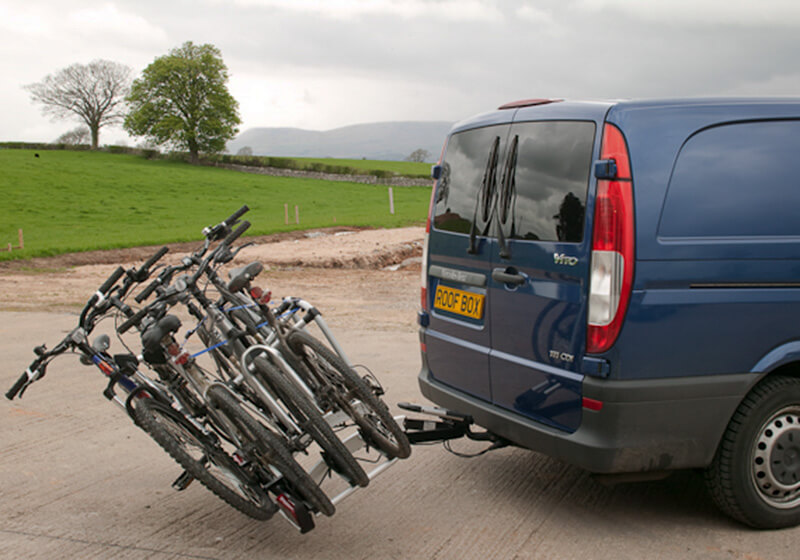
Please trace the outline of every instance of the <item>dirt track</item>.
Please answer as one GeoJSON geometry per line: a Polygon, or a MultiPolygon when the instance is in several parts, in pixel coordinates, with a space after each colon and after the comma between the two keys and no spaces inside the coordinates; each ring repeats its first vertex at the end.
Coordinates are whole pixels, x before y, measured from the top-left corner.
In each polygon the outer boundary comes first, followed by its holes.
{"type": "MultiPolygon", "coordinates": [[[[168,486],[180,471],[128,418],[102,397],[103,379],[70,357],[53,363],[46,378],[31,387],[22,400],[0,404],[0,464],[2,471],[0,551],[1,558],[375,558],[730,559],[796,559],[800,529],[772,532],[753,532],[724,518],[712,505],[696,472],[681,472],[664,481],[604,487],[583,471],[526,450],[506,448],[469,461],[446,453],[440,446],[416,447],[410,457],[340,504],[334,517],[317,519],[317,528],[307,536],[298,535],[279,517],[265,523],[248,520],[196,484],[179,494],[168,486]]],[[[392,258],[379,255],[411,253],[422,232],[419,228],[388,243],[386,232],[282,242],[258,249],[274,261],[262,280],[278,295],[302,295],[319,306],[353,360],[368,365],[387,387],[387,401],[420,400],[416,383],[419,364],[415,316],[419,294],[419,267],[414,265],[394,271],[371,268],[347,268],[366,254],[382,266],[392,258]],[[312,262],[338,268],[311,267],[312,262]]],[[[67,269],[65,264],[37,264],[36,269],[0,271],[0,344],[5,357],[0,382],[3,392],[32,359],[31,347],[44,341],[55,342],[75,324],[77,308],[114,267],[106,263],[67,269]]],[[[458,451],[477,451],[482,444],[455,442],[458,451]]],[[[242,261],[254,259],[255,247],[242,261]]]]}

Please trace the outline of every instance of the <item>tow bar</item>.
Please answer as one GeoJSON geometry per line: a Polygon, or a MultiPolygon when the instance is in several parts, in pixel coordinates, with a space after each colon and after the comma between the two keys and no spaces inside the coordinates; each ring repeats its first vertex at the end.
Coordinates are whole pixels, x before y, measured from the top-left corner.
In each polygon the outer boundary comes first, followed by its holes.
{"type": "MultiPolygon", "coordinates": [[[[404,418],[404,426],[406,434],[411,444],[422,444],[438,442],[445,442],[463,437],[478,441],[487,441],[492,443],[488,448],[476,454],[467,456],[471,457],[481,455],[488,451],[512,445],[509,441],[489,431],[475,432],[470,428],[474,423],[472,416],[441,408],[404,402],[400,402],[397,406],[404,410],[434,416],[437,420],[410,418],[404,418]]],[[[466,455],[455,453],[460,456],[466,455]]]]}

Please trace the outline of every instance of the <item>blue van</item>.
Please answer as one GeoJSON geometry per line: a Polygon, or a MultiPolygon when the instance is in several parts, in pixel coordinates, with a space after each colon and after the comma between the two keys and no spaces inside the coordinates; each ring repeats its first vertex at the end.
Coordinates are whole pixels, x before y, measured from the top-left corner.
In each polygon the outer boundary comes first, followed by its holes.
{"type": "Polygon", "coordinates": [[[661,473],[677,469],[702,468],[714,500],[728,515],[757,528],[776,528],[800,524],[800,99],[699,99],[659,101],[577,102],[538,99],[516,102],[456,124],[447,138],[431,200],[424,252],[419,320],[422,362],[419,378],[422,393],[433,402],[472,416],[477,424],[518,445],[556,457],[596,473],[661,473]]]}

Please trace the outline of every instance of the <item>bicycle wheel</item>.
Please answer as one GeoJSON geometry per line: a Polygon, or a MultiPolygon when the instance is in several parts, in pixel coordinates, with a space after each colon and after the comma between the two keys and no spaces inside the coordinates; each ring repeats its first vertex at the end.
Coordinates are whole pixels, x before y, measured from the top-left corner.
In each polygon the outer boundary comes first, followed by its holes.
{"type": "Polygon", "coordinates": [[[336,470],[346,477],[354,485],[365,487],[369,482],[368,476],[344,444],[336,435],[323,417],[316,405],[263,356],[259,355],[254,358],[254,375],[260,376],[263,382],[273,389],[276,395],[284,404],[302,430],[310,435],[324,451],[336,470]]]}
{"type": "Polygon", "coordinates": [[[339,405],[354,421],[367,441],[390,457],[405,458],[411,454],[411,448],[406,434],[393,418],[385,404],[374,394],[365,381],[336,354],[325,345],[305,331],[295,330],[288,335],[287,342],[291,349],[301,360],[311,374],[316,376],[319,384],[326,385],[333,388],[332,395],[339,405]],[[352,399],[358,399],[364,408],[353,406],[352,399]]]}
{"type": "Polygon", "coordinates": [[[236,509],[253,518],[261,520],[268,520],[276,513],[277,507],[261,489],[255,481],[235,463],[233,459],[217,445],[213,443],[193,425],[178,413],[170,408],[151,399],[141,399],[134,410],[135,419],[138,425],[145,431],[177,462],[191,475],[224,501],[236,509]]]}
{"type": "Polygon", "coordinates": [[[335,509],[333,504],[321,489],[294,459],[287,448],[278,436],[274,434],[241,408],[239,403],[222,385],[214,385],[207,390],[208,403],[225,416],[237,432],[237,439],[247,446],[244,451],[248,458],[254,460],[268,470],[271,464],[280,472],[289,487],[316,509],[328,516],[334,515],[335,509]]]}

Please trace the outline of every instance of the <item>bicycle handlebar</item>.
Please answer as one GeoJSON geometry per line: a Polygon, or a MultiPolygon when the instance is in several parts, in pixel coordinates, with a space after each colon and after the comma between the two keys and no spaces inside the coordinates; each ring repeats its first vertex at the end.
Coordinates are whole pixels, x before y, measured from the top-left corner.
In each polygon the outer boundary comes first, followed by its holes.
{"type": "Polygon", "coordinates": [[[5,397],[9,400],[13,400],[24,386],[26,385],[33,375],[31,373],[29,376],[30,368],[23,373],[9,390],[5,393],[5,397]]]}
{"type": "Polygon", "coordinates": [[[229,227],[235,224],[239,217],[240,217],[244,214],[249,211],[249,207],[247,205],[243,205],[240,209],[235,212],[230,216],[222,223],[226,224],[229,227]]]}
{"type": "Polygon", "coordinates": [[[164,256],[169,250],[168,246],[164,246],[160,249],[143,264],[140,270],[144,270],[147,271],[154,264],[164,256]]]}
{"type": "Polygon", "coordinates": [[[125,269],[120,265],[106,280],[100,287],[98,291],[105,296],[113,285],[121,278],[125,271],[125,269]]]}
{"type": "Polygon", "coordinates": [[[129,318],[124,322],[116,329],[119,334],[123,334],[126,332],[132,327],[136,325],[146,316],[150,309],[148,306],[141,309],[129,318]]]}
{"type": "Polygon", "coordinates": [[[137,303],[141,303],[149,297],[152,293],[161,283],[160,279],[158,277],[141,292],[134,297],[134,298],[137,303]]]}
{"type": "Polygon", "coordinates": [[[238,228],[229,234],[222,243],[224,246],[229,246],[239,237],[251,226],[250,222],[245,220],[240,224],[238,228]]]}

